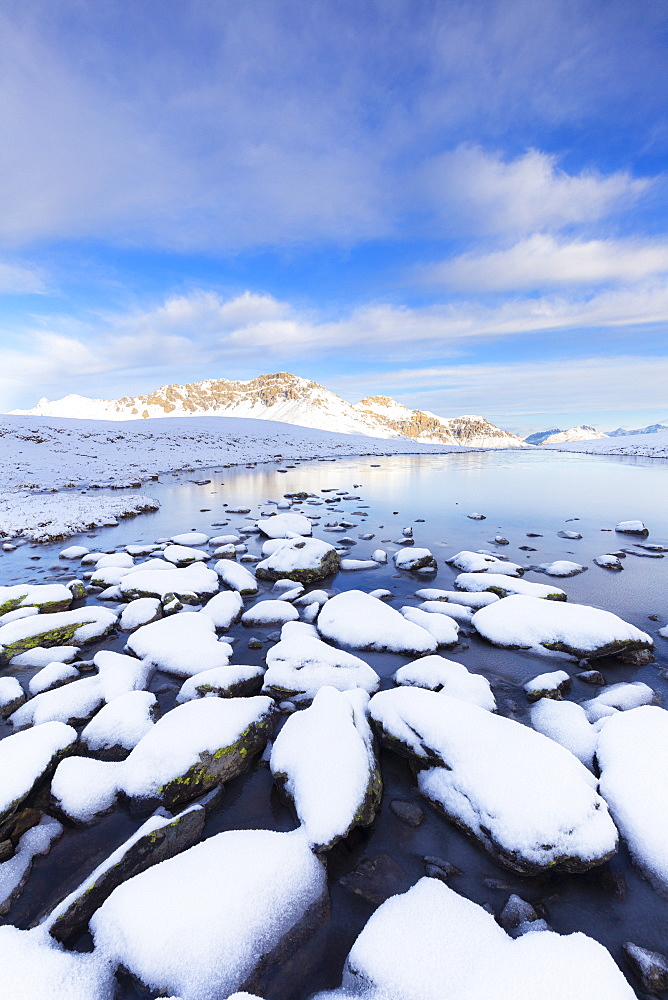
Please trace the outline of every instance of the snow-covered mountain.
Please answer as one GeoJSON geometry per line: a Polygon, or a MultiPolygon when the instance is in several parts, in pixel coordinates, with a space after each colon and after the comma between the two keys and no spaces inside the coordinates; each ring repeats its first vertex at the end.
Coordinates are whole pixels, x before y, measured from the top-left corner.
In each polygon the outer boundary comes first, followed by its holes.
{"type": "Polygon", "coordinates": [[[482,417],[475,415],[463,415],[459,417],[446,419],[429,411],[411,410],[387,396],[376,396],[364,398],[354,406],[360,412],[381,418],[392,429],[404,436],[431,443],[456,444],[478,447],[500,447],[519,446],[523,443],[514,435],[500,429],[482,417]]]}
{"type": "Polygon", "coordinates": [[[607,433],[609,437],[623,437],[635,435],[641,435],[653,433],[660,433],[668,430],[668,425],[659,423],[655,423],[639,429],[625,429],[621,427],[607,433]]]}
{"type": "Polygon", "coordinates": [[[565,430],[555,429],[534,433],[523,440],[527,444],[536,445],[566,443],[566,442],[599,439],[609,437],[606,433],[599,431],[588,425],[581,425],[565,430]]]}
{"type": "Polygon", "coordinates": [[[18,415],[123,420],[159,417],[206,416],[248,417],[282,422],[310,428],[388,438],[407,437],[423,442],[478,447],[517,447],[523,444],[519,438],[500,429],[481,417],[468,416],[446,419],[431,413],[410,409],[385,396],[367,398],[354,405],[315,382],[283,372],[260,376],[248,381],[209,379],[184,385],[176,384],[163,386],[150,394],[113,400],[93,399],[73,394],[55,401],[42,398],[33,409],[12,411],[18,415]]]}

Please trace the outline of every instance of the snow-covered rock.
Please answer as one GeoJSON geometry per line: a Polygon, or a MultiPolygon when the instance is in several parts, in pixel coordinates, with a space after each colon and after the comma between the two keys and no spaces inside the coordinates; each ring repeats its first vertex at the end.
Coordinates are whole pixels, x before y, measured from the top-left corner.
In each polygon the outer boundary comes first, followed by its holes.
{"type": "Polygon", "coordinates": [[[30,694],[34,696],[76,679],[80,676],[79,670],[73,666],[55,661],[48,664],[36,673],[29,682],[28,687],[30,694]]]}
{"type": "Polygon", "coordinates": [[[240,618],[243,608],[243,601],[241,595],[236,591],[225,591],[215,595],[201,608],[201,612],[211,618],[216,629],[226,630],[240,618]]]}
{"type": "Polygon", "coordinates": [[[345,962],[341,989],[319,993],[312,1000],[492,1000],[522,1000],[539,997],[543,1000],[634,1000],[635,995],[607,950],[596,941],[579,932],[564,937],[551,931],[527,934],[513,940],[484,908],[461,896],[438,879],[424,877],[406,893],[392,896],[375,911],[358,937],[345,962]]]}
{"type": "Polygon", "coordinates": [[[78,646],[64,645],[56,647],[48,647],[36,646],[29,649],[25,652],[13,657],[12,662],[12,667],[28,667],[43,668],[56,664],[69,664],[77,658],[80,651],[78,646]]]}
{"type": "Polygon", "coordinates": [[[165,547],[163,554],[164,559],[178,566],[186,566],[199,561],[204,561],[209,557],[207,552],[192,547],[181,545],[173,544],[165,547]]]}
{"type": "Polygon", "coordinates": [[[464,605],[459,605],[451,602],[432,600],[434,601],[425,601],[419,606],[420,610],[434,614],[440,614],[445,615],[457,622],[463,621],[467,623],[471,621],[473,613],[473,609],[464,605]]]}
{"type": "Polygon", "coordinates": [[[12,622],[0,627],[0,659],[9,660],[37,646],[44,647],[63,645],[70,643],[80,645],[96,640],[108,634],[116,624],[117,616],[107,608],[93,607],[83,607],[77,610],[43,614],[12,622]]]}
{"type": "Polygon", "coordinates": [[[177,704],[203,697],[243,697],[259,693],[261,688],[265,671],[262,666],[242,665],[233,665],[217,667],[195,674],[184,682],[176,698],[177,704]]]}
{"type": "Polygon", "coordinates": [[[595,564],[602,568],[604,568],[615,571],[619,571],[623,569],[623,564],[620,558],[613,554],[604,554],[594,558],[595,564]]]}
{"type": "Polygon", "coordinates": [[[600,772],[600,792],[605,799],[635,861],[657,882],[664,888],[668,888],[668,842],[666,838],[668,823],[668,787],[665,763],[668,758],[668,711],[654,706],[644,706],[617,714],[606,721],[600,733],[596,756],[600,772]]]}
{"type": "Polygon", "coordinates": [[[230,644],[218,640],[213,619],[201,611],[172,615],[137,629],[129,638],[126,648],[153,667],[176,676],[188,677],[205,670],[228,664],[232,651],[230,644]]]}
{"type": "Polygon", "coordinates": [[[233,591],[237,591],[242,596],[252,596],[257,594],[259,588],[256,577],[246,568],[228,559],[221,559],[215,564],[214,569],[221,581],[229,588],[233,591]]]}
{"type": "Polygon", "coordinates": [[[128,692],[143,689],[150,678],[152,666],[144,661],[108,650],[102,650],[93,658],[98,671],[95,675],[82,678],[38,694],[14,712],[10,719],[13,726],[17,728],[54,721],[76,724],[91,717],[101,706],[128,692]]]}
{"type": "Polygon", "coordinates": [[[62,835],[63,827],[58,821],[44,813],[38,823],[29,829],[21,836],[14,855],[6,861],[0,864],[0,914],[6,914],[23,889],[31,870],[34,858],[48,853],[52,843],[62,835]]]}
{"type": "Polygon", "coordinates": [[[463,550],[446,560],[447,563],[466,573],[484,573],[489,572],[516,577],[522,576],[524,572],[524,567],[509,561],[502,560],[489,553],[463,550]]]}
{"type": "Polygon", "coordinates": [[[404,618],[399,612],[362,591],[352,590],[334,596],[323,607],[317,620],[317,628],[325,638],[353,648],[377,651],[388,651],[411,655],[418,655],[436,652],[437,643],[431,633],[404,618]]]}
{"type": "Polygon", "coordinates": [[[347,572],[354,571],[366,571],[379,568],[379,563],[374,560],[347,558],[341,558],[339,568],[343,571],[347,572]]]}
{"type": "Polygon", "coordinates": [[[413,571],[425,569],[431,569],[435,572],[437,569],[437,561],[429,549],[415,547],[413,548],[401,549],[393,554],[393,559],[396,569],[404,571],[413,571]]]}
{"type": "Polygon", "coordinates": [[[326,905],[326,873],[322,864],[311,851],[303,832],[279,833],[262,829],[222,832],[127,881],[113,892],[90,921],[97,954],[106,958],[114,967],[120,965],[152,990],[187,1000],[213,1000],[228,997],[238,989],[261,990],[261,970],[277,963],[273,956],[284,938],[326,905]],[[225,891],[212,891],[212,886],[223,886],[225,891]]]}
{"type": "Polygon", "coordinates": [[[204,533],[195,531],[188,532],[180,533],[171,537],[170,541],[175,544],[185,546],[197,546],[206,544],[209,540],[209,536],[204,533]]]}
{"type": "Polygon", "coordinates": [[[4,822],[19,806],[41,779],[48,774],[61,757],[72,749],[77,739],[77,734],[74,728],[59,722],[51,722],[6,737],[0,741],[0,823],[4,822]]]}
{"type": "Polygon", "coordinates": [[[637,650],[651,649],[655,645],[649,635],[610,612],[588,606],[551,601],[516,594],[474,613],[472,623],[480,634],[494,645],[516,648],[530,649],[536,652],[560,652],[576,659],[618,655],[637,650]]]}
{"type": "Polygon", "coordinates": [[[312,526],[309,518],[295,512],[274,514],[268,518],[262,518],[255,523],[260,532],[269,538],[276,539],[288,539],[297,536],[310,536],[312,532],[312,526]]]}
{"type": "Polygon", "coordinates": [[[427,611],[409,606],[401,607],[400,612],[406,620],[420,626],[433,636],[437,643],[438,647],[455,645],[458,640],[459,627],[456,620],[446,614],[440,613],[434,614],[427,611]]]}
{"type": "Polygon", "coordinates": [[[530,702],[536,701],[542,698],[561,700],[564,694],[570,690],[572,682],[569,674],[562,670],[540,674],[524,684],[524,689],[530,702]]]}
{"type": "Polygon", "coordinates": [[[258,602],[241,615],[241,620],[244,625],[251,626],[282,625],[289,621],[296,621],[299,617],[299,612],[290,604],[283,600],[276,600],[266,599],[258,602]]]}
{"type": "Polygon", "coordinates": [[[512,595],[520,595],[555,601],[566,601],[566,595],[564,591],[553,585],[540,584],[522,579],[514,579],[503,574],[486,572],[488,573],[461,573],[455,580],[455,585],[458,589],[470,592],[489,591],[502,598],[512,595]]]}
{"type": "Polygon", "coordinates": [[[41,925],[54,939],[67,945],[74,943],[86,928],[90,918],[116,887],[128,879],[190,847],[200,839],[205,822],[205,808],[201,805],[190,805],[176,816],[155,814],[145,821],[137,831],[98,866],[93,871],[81,884],[55,907],[41,925]]]}
{"type": "Polygon", "coordinates": [[[197,603],[202,597],[209,597],[218,592],[219,584],[217,572],[199,563],[193,563],[187,567],[168,570],[142,570],[141,565],[121,579],[119,585],[124,598],[129,599],[152,597],[163,599],[170,594],[176,595],[180,600],[189,603],[197,603]]]}
{"type": "Polygon", "coordinates": [[[625,533],[645,536],[649,534],[649,531],[641,520],[628,520],[617,523],[614,531],[621,533],[625,533]]]}
{"type": "Polygon", "coordinates": [[[145,597],[130,601],[124,608],[119,618],[118,627],[123,631],[131,632],[144,625],[152,623],[162,617],[162,607],[159,598],[145,597]]]}
{"type": "Polygon", "coordinates": [[[601,719],[615,714],[621,711],[627,711],[645,705],[651,704],[655,699],[655,693],[647,684],[639,681],[629,683],[623,682],[607,686],[601,693],[594,698],[584,702],[582,707],[591,723],[597,722],[601,719]]]}
{"type": "Polygon", "coordinates": [[[52,939],[45,928],[37,927],[30,930],[22,930],[10,925],[0,926],[0,965],[2,969],[2,987],[7,997],[13,1000],[65,1000],[111,1000],[114,986],[109,968],[94,954],[65,951],[52,939]]]}
{"type": "Polygon", "coordinates": [[[396,684],[424,688],[437,692],[441,691],[453,698],[471,702],[488,711],[495,711],[496,702],[488,680],[481,675],[470,673],[463,664],[437,655],[431,655],[416,660],[399,668],[392,677],[396,684]]]}
{"type": "Polygon", "coordinates": [[[26,700],[27,696],[17,678],[12,676],[0,677],[0,717],[7,717],[19,708],[26,700]]]}
{"type": "Polygon", "coordinates": [[[572,561],[566,560],[557,560],[547,563],[543,563],[539,564],[539,568],[546,574],[550,576],[561,577],[570,577],[586,571],[586,567],[572,561]]]}
{"type": "Polygon", "coordinates": [[[0,587],[0,615],[22,608],[36,607],[41,613],[66,611],[72,602],[72,593],[64,584],[48,584],[42,585],[18,584],[16,585],[0,587]]]}
{"type": "Polygon", "coordinates": [[[592,769],[598,738],[598,730],[588,721],[585,711],[581,706],[569,701],[558,701],[544,697],[531,707],[531,723],[536,730],[558,743],[572,753],[588,768],[592,769]]]}
{"type": "Polygon", "coordinates": [[[283,628],[280,641],[268,650],[266,659],[267,669],[264,680],[263,691],[280,700],[289,699],[297,703],[311,702],[320,688],[327,686],[343,691],[360,688],[369,693],[376,691],[380,684],[380,678],[368,664],[357,656],[329,645],[320,639],[316,629],[303,623],[290,623],[283,628]]]}
{"type": "Polygon", "coordinates": [[[547,870],[582,871],[606,861],[617,849],[617,832],[597,791],[595,778],[569,751],[526,726],[486,711],[473,704],[419,688],[399,687],[373,696],[368,710],[385,744],[428,767],[417,774],[420,792],[467,832],[502,864],[519,873],[532,874],[547,870]]]}
{"type": "Polygon", "coordinates": [[[109,762],[71,756],[60,763],[52,780],[51,795],[58,809],[75,822],[87,823],[114,806],[119,795],[148,804],[162,803],[169,808],[189,800],[238,775],[246,768],[252,756],[264,747],[273,727],[273,702],[267,697],[230,699],[204,698],[182,704],[162,717],[139,742],[124,761],[109,762]]]}
{"type": "MultiPolygon", "coordinates": [[[[431,588],[427,588],[416,591],[415,596],[426,602],[437,602],[452,603],[475,609],[497,602],[500,598],[497,594],[486,591],[468,593],[461,591],[447,591],[431,588]]],[[[446,607],[445,614],[450,613],[446,607]]]]}
{"type": "Polygon", "coordinates": [[[258,578],[273,581],[286,578],[305,584],[315,583],[333,574],[338,570],[340,561],[339,554],[333,546],[319,539],[298,537],[283,540],[267,557],[256,565],[256,574],[258,578]]]}
{"type": "Polygon", "coordinates": [[[360,689],[343,693],[330,687],[321,687],[310,707],[289,717],[276,739],[271,752],[270,766],[276,782],[292,803],[312,847],[318,851],[327,850],[344,837],[357,825],[368,826],[373,820],[380,802],[382,783],[371,732],[366,716],[368,694],[360,689]]]}
{"type": "Polygon", "coordinates": [[[152,728],[155,723],[157,700],[155,694],[142,690],[131,690],[119,696],[103,706],[81,732],[81,741],[93,752],[104,753],[112,757],[134,748],[139,742],[152,728]]]}

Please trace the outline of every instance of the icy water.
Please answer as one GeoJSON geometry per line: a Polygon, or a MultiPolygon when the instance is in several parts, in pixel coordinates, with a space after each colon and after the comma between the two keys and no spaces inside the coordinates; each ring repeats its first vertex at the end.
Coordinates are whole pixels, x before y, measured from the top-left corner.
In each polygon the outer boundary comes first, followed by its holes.
{"type": "MultiPolygon", "coordinates": [[[[292,507],[316,518],[313,534],[334,543],[344,535],[357,540],[349,555],[367,559],[376,547],[395,552],[404,527],[412,526],[416,545],[429,547],[439,561],[438,573],[428,577],[396,572],[392,564],[372,571],[343,573],[317,586],[340,590],[388,588],[397,595],[392,607],[415,602],[414,591],[427,586],[451,590],[457,573],[442,560],[462,549],[488,549],[526,566],[567,558],[589,567],[586,573],[561,581],[527,569],[525,580],[560,585],[571,601],[609,609],[653,635],[668,622],[668,559],[627,554],[620,574],[594,566],[593,557],[624,548],[641,553],[632,537],[611,531],[619,520],[642,519],[650,529],[649,541],[668,544],[668,462],[554,453],[502,452],[443,456],[397,456],[269,465],[162,476],[160,482],[147,484],[144,492],[160,500],[161,510],[52,545],[25,545],[0,557],[0,583],[64,581],[80,574],[79,563],[57,559],[63,545],[79,543],[108,551],[194,529],[214,535],[246,527],[286,493],[304,491],[321,498],[292,507]],[[344,520],[351,525],[337,534],[322,530],[327,523],[344,520]],[[559,530],[580,531],[582,540],[559,539],[559,530]],[[511,544],[497,547],[494,535],[504,535],[511,544]],[[469,520],[472,511],[485,514],[485,521],[469,520]]],[[[267,1000],[302,1000],[318,989],[338,985],[345,955],[380,900],[413,884],[425,873],[425,856],[438,856],[461,870],[448,881],[457,892],[499,913],[512,891],[533,903],[556,932],[583,931],[606,945],[636,988],[620,949],[627,939],[650,949],[668,951],[668,902],[631,864],[624,845],[610,863],[583,874],[528,878],[508,873],[419,798],[408,763],[384,750],[381,757],[384,786],[383,806],[371,829],[358,832],[331,853],[328,863],[332,909],[330,923],[291,975],[267,1000]],[[365,899],[340,882],[366,859],[374,859],[380,874],[365,899]],[[422,805],[426,817],[417,829],[404,824],[388,808],[396,797],[422,805]]],[[[47,857],[37,859],[26,888],[4,920],[22,927],[30,926],[138,827],[142,819],[120,808],[87,830],[69,829],[47,857]]],[[[528,716],[522,684],[536,674],[563,666],[575,675],[577,664],[493,648],[462,628],[458,648],[443,653],[490,678],[501,713],[526,722],[528,716]]],[[[245,775],[227,785],[221,805],[207,822],[206,835],[230,829],[257,828],[288,830],[296,826],[293,815],[277,795],[267,765],[257,762],[245,775]]],[[[668,641],[657,636],[656,662],[640,669],[597,660],[608,683],[642,679],[668,706],[668,641]]],[[[276,630],[237,626],[230,631],[236,638],[233,663],[262,663],[276,630]],[[264,640],[262,650],[247,649],[250,636],[264,640]]],[[[389,654],[361,654],[391,687],[391,674],[410,658],[389,654]]],[[[178,684],[163,674],[155,674],[150,689],[157,690],[163,711],[172,707],[178,684]]],[[[569,699],[582,702],[599,691],[575,679],[569,699]]],[[[102,643],[103,648],[123,649],[125,634],[102,643]]],[[[146,996],[125,982],[122,997],[146,996]]],[[[36,670],[13,671],[25,685],[36,670]]],[[[260,540],[250,535],[249,552],[259,552],[260,540]]],[[[0,731],[5,736],[12,730],[5,722],[0,731]]],[[[89,659],[100,646],[83,651],[89,659]]]]}

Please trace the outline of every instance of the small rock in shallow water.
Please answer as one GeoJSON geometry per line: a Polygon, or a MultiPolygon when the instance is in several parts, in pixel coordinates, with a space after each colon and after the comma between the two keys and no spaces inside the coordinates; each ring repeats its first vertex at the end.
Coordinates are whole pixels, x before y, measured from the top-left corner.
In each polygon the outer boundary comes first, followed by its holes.
{"type": "Polygon", "coordinates": [[[652,993],[657,993],[668,989],[668,960],[664,954],[643,948],[628,941],[623,947],[626,957],[645,989],[652,993]]]}
{"type": "Polygon", "coordinates": [[[401,799],[393,799],[390,803],[390,809],[397,818],[411,827],[417,827],[423,822],[425,813],[420,806],[414,803],[401,799]]]}
{"type": "Polygon", "coordinates": [[[378,904],[406,889],[408,881],[403,871],[396,861],[388,853],[382,853],[372,857],[363,858],[355,869],[348,874],[339,879],[339,884],[350,891],[373,903],[378,904]]]}
{"type": "Polygon", "coordinates": [[[539,920],[539,915],[531,904],[516,894],[511,894],[498,918],[498,923],[512,936],[516,936],[515,932],[523,933],[520,929],[525,924],[539,920]]]}
{"type": "Polygon", "coordinates": [[[577,678],[585,683],[593,685],[604,686],[606,683],[605,679],[601,672],[597,670],[586,670],[576,674],[577,678]]]}

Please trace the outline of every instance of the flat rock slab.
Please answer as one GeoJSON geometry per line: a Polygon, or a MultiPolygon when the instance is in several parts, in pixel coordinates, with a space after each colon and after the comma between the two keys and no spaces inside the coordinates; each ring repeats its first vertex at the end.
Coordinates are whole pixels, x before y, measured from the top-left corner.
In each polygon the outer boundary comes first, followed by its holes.
{"type": "Polygon", "coordinates": [[[553,601],[566,601],[567,597],[564,591],[555,586],[535,583],[521,579],[516,579],[497,573],[462,573],[455,580],[455,585],[458,589],[470,592],[488,591],[500,597],[506,597],[510,595],[521,595],[553,601]]]}
{"type": "Polygon", "coordinates": [[[512,870],[529,875],[552,870],[582,871],[606,861],[617,849],[617,832],[602,798],[597,794],[595,777],[567,750],[525,726],[449,696],[415,688],[399,688],[374,695],[369,705],[370,715],[384,744],[427,768],[417,775],[420,791],[500,862],[512,870]]]}
{"type": "Polygon", "coordinates": [[[575,659],[604,657],[630,653],[639,650],[651,650],[655,644],[649,635],[610,612],[588,606],[547,601],[528,596],[515,595],[475,612],[471,622],[482,636],[494,645],[511,648],[531,649],[537,652],[551,651],[564,653],[575,659]]]}
{"type": "Polygon", "coordinates": [[[166,570],[143,570],[141,565],[121,578],[119,585],[121,592],[125,598],[130,600],[145,597],[153,597],[163,600],[169,595],[176,595],[180,600],[196,604],[202,597],[209,597],[218,592],[219,582],[217,573],[197,562],[185,567],[166,570]]]}
{"type": "Polygon", "coordinates": [[[150,867],[166,860],[194,845],[202,836],[206,814],[202,805],[190,806],[176,817],[156,815],[148,819],[137,832],[91,873],[87,879],[52,911],[43,923],[53,938],[65,945],[74,943],[86,928],[92,915],[119,885],[150,867]]]}

